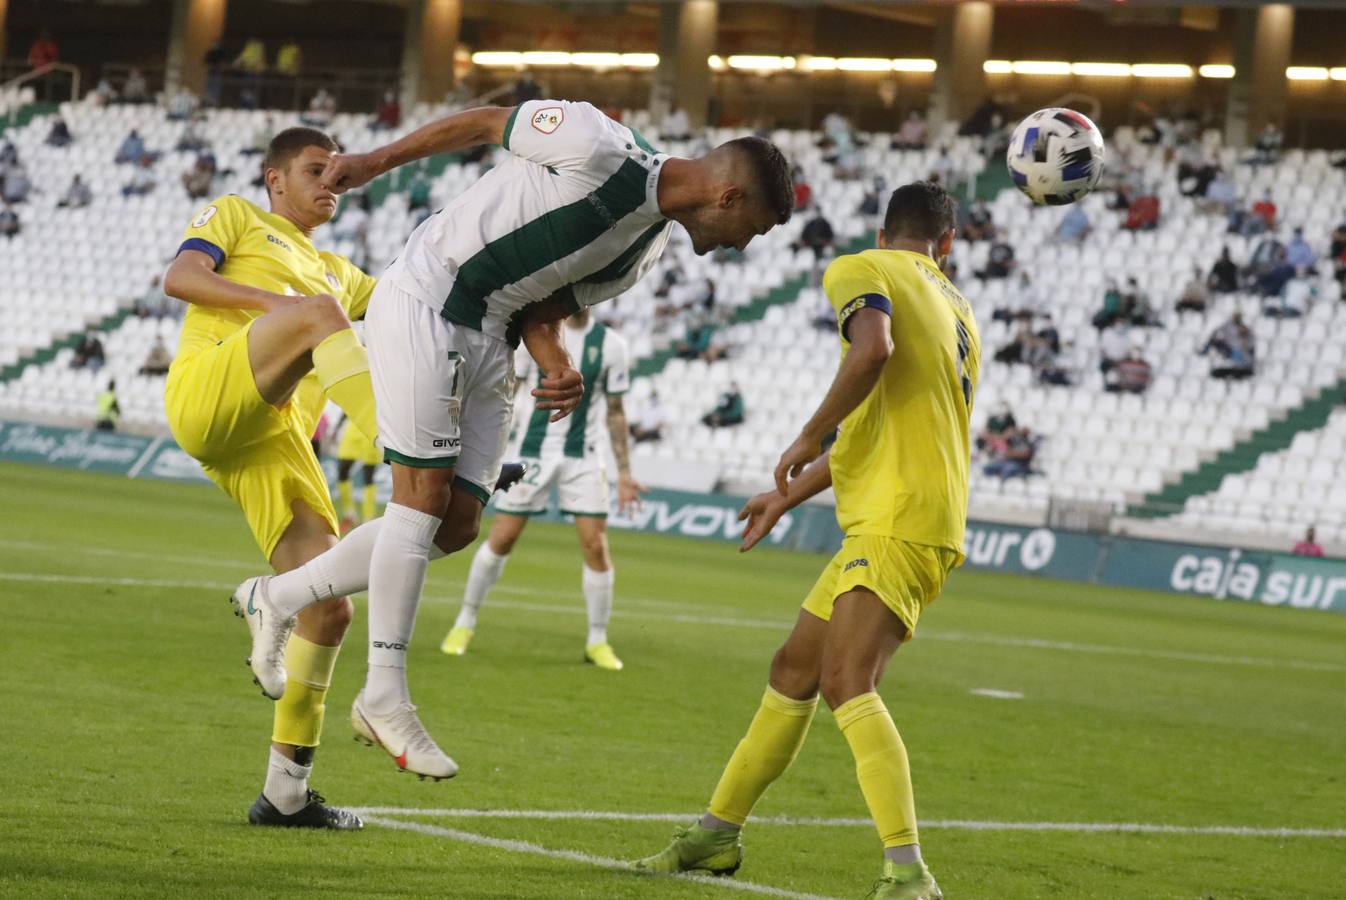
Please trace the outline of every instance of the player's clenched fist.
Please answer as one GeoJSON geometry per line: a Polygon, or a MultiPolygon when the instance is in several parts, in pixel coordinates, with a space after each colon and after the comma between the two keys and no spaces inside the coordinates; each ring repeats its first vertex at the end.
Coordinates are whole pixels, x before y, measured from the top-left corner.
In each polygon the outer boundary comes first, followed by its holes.
{"type": "Polygon", "coordinates": [[[563,367],[543,377],[539,387],[530,392],[537,399],[536,408],[556,411],[550,418],[550,422],[556,422],[566,417],[577,408],[584,392],[583,376],[573,367],[563,367]]]}
{"type": "Polygon", "coordinates": [[[320,179],[320,184],[325,188],[337,194],[363,186],[381,173],[377,161],[372,154],[336,154],[328,161],[320,179]]]}

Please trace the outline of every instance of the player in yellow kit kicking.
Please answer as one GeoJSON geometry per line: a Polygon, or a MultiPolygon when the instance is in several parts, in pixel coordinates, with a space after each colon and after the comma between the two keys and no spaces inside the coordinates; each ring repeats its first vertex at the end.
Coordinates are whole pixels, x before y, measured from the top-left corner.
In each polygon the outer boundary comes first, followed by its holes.
{"type": "Polygon", "coordinates": [[[383,452],[376,444],[348,419],[345,424],[336,452],[338,497],[341,503],[341,533],[345,534],[359,522],[368,522],[377,516],[376,487],[374,483],[375,472],[383,460],[383,452]],[[361,465],[363,483],[361,507],[358,520],[356,514],[352,476],[356,463],[361,465]]]}
{"type": "Polygon", "coordinates": [[[774,657],[763,702],[723,773],[703,818],[681,830],[663,852],[636,862],[637,869],[654,872],[701,870],[723,875],[736,871],[742,860],[740,828],[767,787],[783,773],[801,749],[821,692],[852,750],[860,786],[885,848],[883,873],[868,896],[877,900],[934,900],[943,896],[921,858],[907,752],[876,687],[894,651],[914,634],[920,613],[939,593],[949,572],[962,561],[970,460],[969,417],[980,361],[980,340],[969,304],[940,271],[954,239],[954,202],[937,184],[919,182],[900,187],[891,197],[876,249],[834,260],[824,276],[824,288],[838,316],[843,357],[827,396],[776,467],[777,490],[753,497],[740,515],[749,520],[742,550],[750,550],[788,510],[831,485],[835,490],[838,521],[845,535],[842,546],[807,597],[792,633],[774,657]],[[839,438],[825,457],[821,443],[840,426],[839,438]]]}
{"type": "MultiPolygon", "coordinates": [[[[375,410],[366,354],[351,328],[351,319],[362,317],[376,282],[345,258],[317,250],[309,240],[314,229],[333,218],[338,202],[318,179],[338,146],[321,131],[293,127],[274,136],[264,161],[271,211],[266,212],[234,194],[213,201],[192,220],[164,280],[165,292],[189,303],[178,351],[166,382],[165,403],[169,425],[180,446],[199,460],[208,476],[239,504],[257,543],[277,573],[297,568],[336,544],[338,527],[327,484],[308,439],[328,397],[368,434],[376,433],[375,410]]],[[[253,671],[264,693],[276,700],[269,769],[263,791],[248,813],[251,823],[350,830],[363,824],[355,814],[328,806],[307,784],[323,721],[325,698],[339,648],[354,611],[348,597],[314,604],[294,619],[274,621],[269,608],[248,598],[232,598],[254,634],[253,671]]]]}

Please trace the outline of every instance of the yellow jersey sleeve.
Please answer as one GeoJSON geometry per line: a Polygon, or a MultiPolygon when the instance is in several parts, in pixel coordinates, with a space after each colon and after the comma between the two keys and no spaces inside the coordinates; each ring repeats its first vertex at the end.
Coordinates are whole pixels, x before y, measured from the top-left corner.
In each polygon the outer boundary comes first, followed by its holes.
{"type": "Polygon", "coordinates": [[[876,309],[892,317],[892,299],[889,295],[888,281],[874,264],[862,254],[853,254],[837,258],[829,265],[823,279],[824,290],[837,316],[838,325],[843,340],[848,340],[847,329],[849,320],[858,310],[866,308],[876,309]]]}
{"type": "Polygon", "coordinates": [[[248,229],[250,218],[246,202],[235,195],[227,195],[217,199],[200,211],[184,232],[183,239],[177,251],[194,250],[205,253],[214,260],[217,271],[243,238],[248,229]]]}
{"type": "Polygon", "coordinates": [[[341,286],[338,298],[350,319],[357,320],[364,317],[377,279],[361,270],[345,257],[334,254],[322,253],[322,257],[331,264],[341,286]]]}

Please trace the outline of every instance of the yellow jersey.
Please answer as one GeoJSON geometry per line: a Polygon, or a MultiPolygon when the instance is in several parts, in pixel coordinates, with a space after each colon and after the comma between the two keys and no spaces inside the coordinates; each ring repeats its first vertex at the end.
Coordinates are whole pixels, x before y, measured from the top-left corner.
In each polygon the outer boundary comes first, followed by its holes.
{"type": "Polygon", "coordinates": [[[843,358],[851,346],[846,334],[849,317],[862,308],[876,308],[888,314],[894,350],[871,394],[845,419],[829,456],[839,524],[846,535],[878,535],[955,551],[961,563],[967,508],[970,459],[970,414],[980,366],[980,338],[971,307],[929,256],[909,251],[876,249],[835,259],[824,274],[823,287],[838,316],[843,358]]]}
{"type": "MultiPolygon", "coordinates": [[[[226,195],[206,206],[185,230],[179,250],[198,250],[214,258],[216,272],[229,280],[273,293],[304,296],[326,293],[336,297],[352,320],[363,317],[376,280],[339,255],[317,250],[296,224],[283,217],[264,211],[238,195],[226,195]]],[[[218,343],[263,313],[258,310],[219,309],[190,305],[184,321],[177,356],[188,356],[218,343]]]]}

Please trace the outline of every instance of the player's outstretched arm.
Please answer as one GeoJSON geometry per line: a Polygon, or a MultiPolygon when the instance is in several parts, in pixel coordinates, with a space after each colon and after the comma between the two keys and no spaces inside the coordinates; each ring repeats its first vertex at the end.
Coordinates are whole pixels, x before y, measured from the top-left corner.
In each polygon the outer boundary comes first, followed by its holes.
{"type": "Polygon", "coordinates": [[[624,513],[630,508],[638,509],[640,505],[640,495],[648,492],[648,488],[636,481],[631,473],[628,423],[622,396],[618,394],[607,394],[607,422],[612,448],[618,471],[618,510],[624,513]]]}
{"type": "Polygon", "coordinates": [[[537,399],[536,408],[555,410],[549,421],[555,422],[565,418],[578,406],[584,390],[583,377],[574,367],[563,340],[561,319],[541,319],[529,316],[520,326],[521,341],[543,374],[540,387],[530,392],[537,399]]]}
{"type": "Polygon", "coordinates": [[[482,107],[458,112],[424,126],[393,142],[364,154],[340,154],[332,157],[322,175],[320,184],[337,194],[362,186],[377,177],[399,166],[434,155],[453,152],[484,144],[501,144],[513,107],[482,107]]]}
{"type": "Polygon", "coordinates": [[[192,304],[212,308],[260,310],[266,312],[300,301],[304,297],[291,297],[244,285],[215,273],[215,261],[209,254],[196,250],[182,250],[166,270],[163,280],[163,290],[168,295],[192,304]]]}
{"type": "Polygon", "coordinates": [[[775,490],[763,492],[748,500],[738,515],[739,521],[748,520],[739,552],[748,552],[763,538],[769,534],[779,520],[786,512],[829,487],[832,482],[829,454],[824,455],[805,469],[801,475],[789,483],[786,496],[775,490]]]}
{"type": "Polygon", "coordinates": [[[801,431],[799,437],[783,452],[774,474],[778,492],[783,496],[787,495],[788,481],[799,476],[807,465],[822,454],[822,442],[834,432],[844,419],[861,404],[877,384],[885,365],[893,352],[889,315],[879,309],[861,308],[850,315],[845,324],[851,347],[843,360],[823,401],[801,431]]]}

